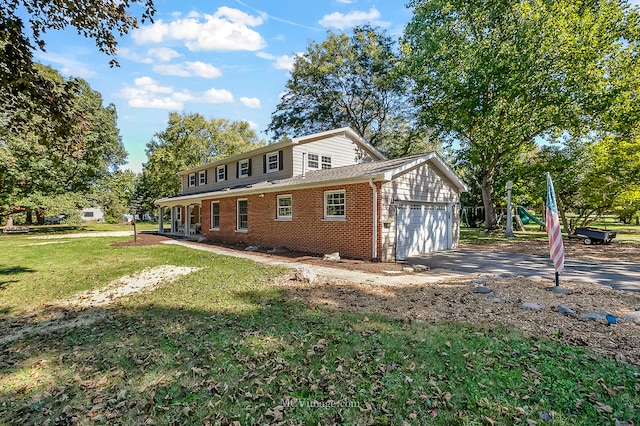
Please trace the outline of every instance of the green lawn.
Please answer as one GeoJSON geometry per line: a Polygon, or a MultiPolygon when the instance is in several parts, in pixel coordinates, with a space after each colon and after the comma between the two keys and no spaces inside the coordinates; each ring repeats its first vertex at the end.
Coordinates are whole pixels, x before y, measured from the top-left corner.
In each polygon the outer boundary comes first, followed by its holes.
{"type": "Polygon", "coordinates": [[[4,325],[38,305],[83,290],[103,287],[116,277],[156,265],[199,266],[203,269],[160,287],[152,293],[140,294],[108,308],[93,309],[106,318],[100,322],[44,336],[24,338],[0,348],[0,424],[234,424],[404,424],[420,425],[543,424],[549,415],[554,425],[605,424],[640,419],[640,369],[622,364],[549,340],[526,338],[517,332],[500,329],[489,324],[473,326],[450,323],[409,323],[371,314],[350,314],[306,307],[290,299],[282,288],[267,285],[267,281],[282,271],[239,259],[187,249],[179,246],[115,247],[107,245],[122,238],[64,239],[50,245],[31,245],[42,241],[22,236],[0,237],[0,304],[4,325]]]}

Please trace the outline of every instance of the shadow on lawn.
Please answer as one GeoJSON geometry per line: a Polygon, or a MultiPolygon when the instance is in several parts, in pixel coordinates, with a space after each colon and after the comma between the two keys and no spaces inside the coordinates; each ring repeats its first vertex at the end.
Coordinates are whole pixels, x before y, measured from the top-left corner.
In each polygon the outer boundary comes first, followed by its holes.
{"type": "MultiPolygon", "coordinates": [[[[586,357],[577,359],[534,339],[498,339],[473,327],[407,323],[381,316],[345,313],[319,308],[302,294],[269,290],[236,291],[233,298],[246,307],[243,311],[227,308],[195,309],[160,306],[121,306],[60,312],[60,321],[79,321],[74,327],[62,328],[0,345],[0,422],[11,424],[83,424],[91,422],[133,424],[257,423],[266,425],[290,419],[292,423],[355,424],[366,422],[397,424],[409,418],[415,423],[449,424],[460,422],[460,416],[479,423],[484,415],[505,423],[513,423],[519,401],[504,393],[504,389],[522,389],[527,395],[530,418],[537,418],[538,409],[564,411],[568,393],[572,404],[588,399],[598,377],[611,377],[611,364],[586,357]],[[554,385],[557,371],[572,371],[579,386],[572,395],[563,387],[554,385]],[[527,362],[535,366],[539,385],[530,391],[526,376],[527,362]],[[475,404],[483,399],[498,400],[510,410],[496,413],[493,407],[475,404]],[[476,385],[487,377],[486,368],[491,369],[491,385],[476,385]],[[502,378],[499,368],[518,373],[502,378]],[[549,406],[541,407],[536,402],[544,398],[549,406]],[[470,350],[485,355],[469,357],[470,350]],[[466,347],[472,334],[474,347],[466,347]],[[311,310],[299,301],[311,304],[311,310]],[[308,401],[302,406],[295,401],[308,401]]],[[[616,383],[606,382],[608,387],[625,386],[627,390],[601,398],[623,419],[639,415],[623,402],[631,400],[640,407],[640,397],[635,394],[632,370],[616,383]]],[[[374,298],[385,299],[394,295],[361,291],[358,311],[374,298]]],[[[356,297],[354,288],[337,287],[333,294],[337,301],[346,291],[356,297]]],[[[409,297],[415,288],[394,288],[395,297],[409,297]]],[[[24,323],[33,326],[45,325],[50,319],[24,323]]]]}
{"type": "MultiPolygon", "coordinates": [[[[0,266],[0,276],[7,276],[16,275],[22,273],[34,272],[34,269],[28,268],[17,266],[8,266],[6,267],[0,266]]],[[[18,282],[18,280],[0,280],[0,290],[4,289],[7,285],[13,283],[18,282]]]]}

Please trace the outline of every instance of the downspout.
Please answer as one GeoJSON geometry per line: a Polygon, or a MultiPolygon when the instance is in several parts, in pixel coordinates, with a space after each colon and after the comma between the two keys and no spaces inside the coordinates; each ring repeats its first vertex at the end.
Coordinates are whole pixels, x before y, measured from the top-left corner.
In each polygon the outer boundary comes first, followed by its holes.
{"type": "Polygon", "coordinates": [[[373,183],[373,178],[369,178],[369,184],[373,191],[373,221],[372,244],[372,259],[377,260],[377,244],[378,230],[377,226],[378,220],[378,212],[377,208],[378,200],[377,186],[373,183]]]}

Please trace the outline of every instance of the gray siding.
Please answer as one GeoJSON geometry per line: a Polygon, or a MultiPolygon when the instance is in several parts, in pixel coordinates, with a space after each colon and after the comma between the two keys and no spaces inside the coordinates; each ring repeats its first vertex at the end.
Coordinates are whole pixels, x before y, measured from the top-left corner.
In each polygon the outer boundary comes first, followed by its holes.
{"type": "MultiPolygon", "coordinates": [[[[237,178],[237,161],[222,164],[227,166],[227,179],[224,181],[216,182],[216,170],[219,165],[212,167],[206,169],[207,177],[207,182],[203,185],[188,186],[189,175],[183,176],[183,195],[206,192],[230,188],[241,185],[247,185],[268,180],[274,180],[292,177],[293,160],[292,153],[292,146],[279,149],[274,149],[273,153],[282,150],[283,152],[283,165],[282,170],[268,173],[264,173],[263,168],[263,154],[245,157],[245,159],[251,159],[251,176],[239,178],[237,178]]],[[[196,181],[198,181],[198,173],[196,173],[196,181]]],[[[269,155],[272,151],[267,152],[269,155]]]]}
{"type": "Polygon", "coordinates": [[[309,153],[319,155],[319,162],[322,155],[331,157],[331,167],[333,168],[374,161],[370,154],[349,138],[345,136],[338,135],[324,139],[293,146],[293,175],[301,175],[303,172],[303,156],[305,161],[304,170],[306,172],[319,169],[309,169],[306,163],[307,159],[309,153]]]}
{"type": "Polygon", "coordinates": [[[380,219],[383,223],[382,238],[382,261],[395,261],[396,225],[396,208],[394,204],[397,200],[447,204],[452,215],[452,247],[457,247],[459,243],[460,220],[459,209],[459,194],[453,184],[435,167],[425,164],[398,177],[389,182],[384,183],[382,187],[382,213],[380,219]]]}

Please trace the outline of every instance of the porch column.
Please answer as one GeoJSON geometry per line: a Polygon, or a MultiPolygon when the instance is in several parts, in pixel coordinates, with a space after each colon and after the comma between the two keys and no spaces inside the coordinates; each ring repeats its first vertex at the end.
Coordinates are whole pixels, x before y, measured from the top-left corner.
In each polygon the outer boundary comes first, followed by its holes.
{"type": "Polygon", "coordinates": [[[176,233],[176,223],[175,225],[176,219],[176,214],[175,210],[176,208],[174,205],[170,210],[170,227],[171,233],[176,233]]]}
{"type": "Polygon", "coordinates": [[[190,210],[191,206],[187,205],[185,207],[185,213],[184,224],[185,222],[184,228],[184,232],[185,236],[189,236],[190,234],[190,227],[191,223],[190,218],[190,210]]]}
{"type": "Polygon", "coordinates": [[[164,207],[160,206],[158,208],[158,221],[159,233],[162,234],[164,233],[163,222],[163,208],[164,207]]]}

